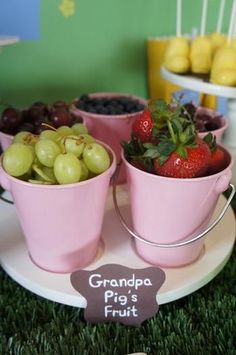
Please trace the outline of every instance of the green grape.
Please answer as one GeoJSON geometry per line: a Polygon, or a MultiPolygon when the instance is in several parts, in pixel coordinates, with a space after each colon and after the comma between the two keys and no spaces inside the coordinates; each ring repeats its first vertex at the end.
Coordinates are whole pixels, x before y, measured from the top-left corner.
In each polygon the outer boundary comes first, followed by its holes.
{"type": "Polygon", "coordinates": [[[79,182],[81,174],[81,165],[79,159],[76,158],[76,156],[70,153],[65,153],[67,154],[62,154],[58,155],[55,161],[54,166],[54,173],[57,180],[59,184],[69,184],[79,182]]]}
{"type": "Polygon", "coordinates": [[[24,175],[28,173],[31,168],[32,163],[34,158],[32,150],[30,146],[25,145],[22,143],[12,143],[5,151],[3,155],[3,166],[6,172],[10,175],[15,177],[19,177],[24,175]]]}
{"type": "Polygon", "coordinates": [[[48,167],[53,167],[54,162],[56,158],[61,152],[61,150],[58,144],[51,140],[47,139],[42,139],[44,140],[40,140],[36,143],[35,148],[36,155],[41,164],[42,164],[48,167]]]}
{"type": "Polygon", "coordinates": [[[52,182],[44,181],[42,180],[28,179],[28,182],[35,184],[46,185],[52,185],[52,182]]]}
{"type": "Polygon", "coordinates": [[[80,140],[87,144],[95,142],[95,139],[89,134],[80,134],[78,137],[80,140]]]}
{"type": "Polygon", "coordinates": [[[104,147],[100,144],[96,143],[90,143],[85,146],[83,153],[83,158],[84,162],[89,170],[94,173],[96,174],[100,174],[109,168],[110,164],[110,158],[108,153],[104,147]]]}
{"type": "Polygon", "coordinates": [[[88,130],[86,126],[87,125],[85,125],[82,123],[76,123],[71,127],[73,130],[75,135],[76,133],[76,135],[83,134],[88,134],[88,130]]]}
{"type": "Polygon", "coordinates": [[[16,134],[13,139],[13,143],[22,143],[26,145],[36,145],[34,144],[38,141],[38,137],[34,135],[30,132],[26,131],[21,131],[16,134]]]}
{"type": "Polygon", "coordinates": [[[57,181],[54,174],[54,170],[52,166],[52,168],[44,166],[41,169],[48,177],[53,183],[56,183],[57,181]]]}
{"type": "MultiPolygon", "coordinates": [[[[46,172],[43,168],[38,167],[37,165],[33,164],[32,168],[35,172],[36,173],[35,175],[35,179],[41,181],[41,180],[44,181],[48,182],[55,183],[56,180],[54,179],[56,178],[52,179],[51,178],[46,172]]],[[[52,170],[52,168],[47,168],[50,169],[52,170]]]]}
{"type": "Polygon", "coordinates": [[[64,137],[71,135],[75,134],[74,133],[73,129],[67,126],[59,126],[61,127],[57,128],[56,132],[61,136],[64,137]]]}
{"type": "Polygon", "coordinates": [[[89,177],[89,171],[83,160],[81,158],[80,162],[81,168],[81,172],[80,181],[83,181],[88,179],[89,177]]]}
{"type": "Polygon", "coordinates": [[[74,136],[69,136],[65,137],[63,141],[64,147],[66,153],[71,153],[75,155],[76,157],[80,157],[82,154],[85,144],[78,136],[72,135],[74,136]]]}
{"type": "Polygon", "coordinates": [[[23,175],[19,176],[16,177],[19,179],[23,181],[29,181],[27,180],[31,178],[32,170],[31,168],[27,171],[28,172],[23,175]]]}
{"type": "Polygon", "coordinates": [[[58,132],[53,130],[45,130],[41,132],[39,136],[39,139],[48,139],[56,142],[60,136],[58,132]]]}

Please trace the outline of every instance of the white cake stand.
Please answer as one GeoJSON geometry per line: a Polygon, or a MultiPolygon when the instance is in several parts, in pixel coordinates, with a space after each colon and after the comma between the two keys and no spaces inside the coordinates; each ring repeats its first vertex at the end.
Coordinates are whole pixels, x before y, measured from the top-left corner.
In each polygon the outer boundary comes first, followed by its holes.
{"type": "Polygon", "coordinates": [[[19,42],[19,38],[15,36],[0,36],[0,47],[3,46],[14,44],[18,42],[19,42]]]}
{"type": "MultiPolygon", "coordinates": [[[[162,67],[161,70],[161,74],[163,78],[172,83],[184,88],[207,94],[228,98],[226,106],[228,123],[229,123],[228,127],[224,135],[222,143],[227,147],[233,156],[234,160],[236,160],[236,87],[230,87],[219,85],[217,85],[207,82],[200,78],[192,75],[180,75],[173,73],[162,67]]],[[[234,164],[233,169],[233,177],[232,182],[236,185],[236,164],[234,164]]]]}
{"type": "MultiPolygon", "coordinates": [[[[0,262],[2,267],[11,278],[25,288],[36,294],[49,300],[72,306],[84,308],[87,306],[85,298],[74,289],[70,282],[70,274],[58,274],[45,271],[41,269],[33,263],[29,256],[21,229],[16,214],[14,205],[10,205],[0,200],[0,262]]],[[[235,217],[233,211],[230,207],[220,222],[206,237],[204,250],[198,260],[190,265],[178,268],[163,268],[166,275],[166,280],[157,294],[157,300],[158,304],[165,304],[181,298],[194,292],[212,280],[222,269],[229,259],[235,242],[235,217]]],[[[112,192],[110,189],[108,196],[105,212],[104,221],[102,232],[102,242],[97,257],[86,269],[93,270],[105,264],[120,264],[132,268],[145,268],[151,265],[144,261],[136,254],[131,237],[122,227],[113,207],[112,192]]],[[[117,197],[119,205],[128,222],[131,220],[129,203],[126,185],[121,185],[117,187],[117,197]]],[[[225,203],[225,198],[221,195],[214,216],[211,218],[215,218],[225,203]]],[[[4,193],[5,197],[11,198],[10,193],[4,193]]]]}

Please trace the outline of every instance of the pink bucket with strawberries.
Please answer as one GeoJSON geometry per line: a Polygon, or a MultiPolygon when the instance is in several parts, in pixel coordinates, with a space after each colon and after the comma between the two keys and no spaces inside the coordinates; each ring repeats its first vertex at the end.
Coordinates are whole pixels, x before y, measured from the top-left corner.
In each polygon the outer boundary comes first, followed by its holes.
{"type": "Polygon", "coordinates": [[[127,180],[132,220],[132,226],[128,225],[119,208],[116,193],[116,177],[119,172],[118,168],[114,178],[113,199],[116,212],[123,226],[135,239],[135,247],[141,258],[152,264],[167,267],[179,267],[194,262],[200,255],[203,249],[205,235],[216,226],[224,215],[235,193],[235,187],[230,183],[232,175],[231,169],[233,164],[232,157],[228,150],[217,144],[215,138],[210,133],[205,141],[198,137],[190,116],[185,114],[181,106],[173,106],[162,101],[158,101],[150,104],[144,116],[133,125],[138,128],[132,132],[131,140],[123,145],[122,162],[126,169],[127,180]],[[220,196],[229,186],[231,190],[228,199],[218,217],[212,221],[212,217],[217,205],[220,196]]]}
{"type": "Polygon", "coordinates": [[[115,207],[122,224],[125,228],[135,239],[135,246],[138,253],[144,260],[152,264],[167,267],[179,267],[190,263],[196,260],[200,255],[204,245],[204,237],[221,219],[229,206],[234,194],[234,187],[230,183],[231,177],[232,160],[229,154],[227,168],[217,174],[199,178],[187,179],[182,179],[170,178],[154,175],[143,171],[135,167],[131,164],[123,157],[123,162],[126,168],[133,227],[128,226],[119,209],[115,191],[113,195],[115,207]],[[212,216],[217,204],[220,194],[228,188],[230,184],[232,190],[230,196],[225,205],[218,218],[209,225],[212,216]]]}

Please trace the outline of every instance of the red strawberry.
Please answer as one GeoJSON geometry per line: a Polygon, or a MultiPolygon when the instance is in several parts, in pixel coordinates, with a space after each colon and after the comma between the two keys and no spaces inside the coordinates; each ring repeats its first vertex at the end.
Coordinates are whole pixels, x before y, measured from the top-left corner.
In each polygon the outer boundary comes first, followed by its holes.
{"type": "Polygon", "coordinates": [[[150,111],[146,110],[144,110],[136,119],[133,124],[132,128],[132,132],[135,137],[139,139],[140,139],[140,141],[144,143],[152,141],[151,140],[153,126],[153,122],[150,111]]]}
{"type": "Polygon", "coordinates": [[[210,149],[211,153],[211,158],[209,166],[208,173],[209,175],[217,173],[221,171],[225,168],[227,164],[226,157],[224,149],[217,145],[216,138],[212,133],[208,133],[204,138],[204,140],[208,145],[210,149]]]}
{"type": "Polygon", "coordinates": [[[216,149],[211,152],[211,156],[208,173],[210,174],[214,174],[219,172],[223,170],[226,167],[225,154],[224,150],[221,147],[217,146],[216,149]]]}
{"type": "Polygon", "coordinates": [[[163,176],[167,177],[182,178],[190,178],[199,177],[204,175],[208,169],[211,157],[211,153],[209,148],[207,144],[201,139],[197,137],[196,140],[196,146],[185,146],[187,157],[183,157],[179,154],[177,150],[173,151],[169,156],[167,160],[161,165],[158,160],[158,158],[154,159],[154,168],[157,174],[163,176]]]}

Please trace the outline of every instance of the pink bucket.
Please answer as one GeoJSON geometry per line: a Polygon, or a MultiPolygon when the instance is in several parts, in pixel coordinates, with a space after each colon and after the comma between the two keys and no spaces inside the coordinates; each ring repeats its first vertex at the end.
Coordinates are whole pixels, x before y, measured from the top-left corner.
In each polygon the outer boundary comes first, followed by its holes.
{"type": "Polygon", "coordinates": [[[71,272],[79,268],[83,268],[94,259],[98,251],[100,240],[106,199],[111,177],[116,167],[116,160],[114,152],[105,145],[110,154],[112,163],[108,170],[101,174],[91,179],[73,184],[63,185],[39,185],[25,182],[10,176],[0,167],[0,182],[3,188],[11,192],[30,256],[35,264],[48,271],[62,273],[71,272]]]}
{"type": "Polygon", "coordinates": [[[135,238],[135,247],[141,258],[152,264],[167,267],[179,267],[191,263],[197,259],[200,255],[204,245],[204,236],[220,221],[227,209],[234,195],[235,189],[230,183],[231,177],[232,159],[231,155],[227,151],[228,157],[228,165],[226,169],[216,174],[204,177],[191,179],[184,179],[170,178],[159,176],[145,172],[136,168],[132,165],[122,156],[126,168],[131,210],[133,224],[132,228],[128,226],[119,209],[116,197],[115,180],[116,173],[114,177],[113,199],[116,211],[124,228],[135,238]],[[209,225],[210,220],[212,216],[220,194],[228,188],[230,184],[232,190],[230,196],[227,201],[225,206],[217,219],[209,225]]]}
{"type": "Polygon", "coordinates": [[[214,119],[214,118],[218,118],[220,122],[220,126],[218,129],[210,131],[204,132],[199,132],[198,134],[200,138],[204,138],[207,134],[211,132],[216,138],[216,142],[219,144],[223,143],[222,142],[223,136],[225,132],[228,127],[228,122],[227,118],[215,111],[211,109],[203,107],[198,107],[196,113],[199,114],[204,114],[204,113],[210,116],[214,119]]]}
{"type": "Polygon", "coordinates": [[[5,151],[12,142],[13,140],[13,136],[0,131],[0,145],[3,151],[5,151]]]}
{"type": "MultiPolygon", "coordinates": [[[[109,145],[114,151],[119,162],[121,155],[121,140],[128,141],[130,137],[132,125],[137,116],[141,112],[135,113],[115,115],[111,115],[97,114],[83,111],[79,109],[73,104],[70,111],[75,115],[83,118],[88,128],[89,132],[93,136],[99,140],[109,145]]],[[[136,100],[142,104],[146,105],[148,103],[145,99],[135,96],[119,93],[95,93],[88,96],[94,98],[106,98],[123,97],[127,97],[131,99],[136,100]]],[[[118,182],[123,184],[126,180],[125,170],[123,167],[120,173],[118,182]]]]}

